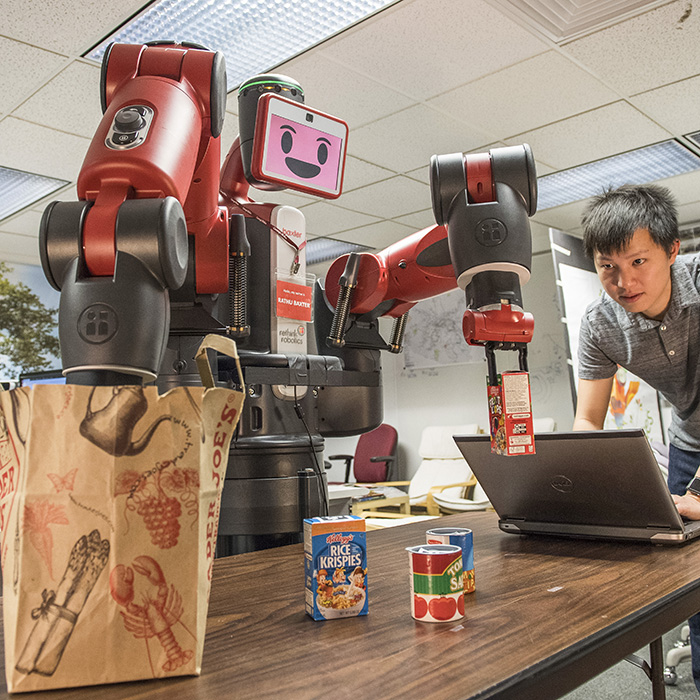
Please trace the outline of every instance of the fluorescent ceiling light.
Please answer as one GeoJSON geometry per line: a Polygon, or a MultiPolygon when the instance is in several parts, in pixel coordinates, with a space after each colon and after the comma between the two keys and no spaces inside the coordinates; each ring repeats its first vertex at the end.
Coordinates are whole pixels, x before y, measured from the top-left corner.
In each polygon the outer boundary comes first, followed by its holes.
{"type": "Polygon", "coordinates": [[[347,253],[371,250],[370,247],[338,240],[331,239],[323,237],[309,239],[305,248],[307,265],[311,265],[335,259],[347,253]]]}
{"type": "Polygon", "coordinates": [[[67,185],[69,181],[45,177],[31,173],[8,168],[0,167],[0,220],[4,219],[67,185]]]}
{"type": "Polygon", "coordinates": [[[676,140],[670,140],[548,175],[538,178],[538,211],[584,199],[599,194],[608,189],[627,184],[643,184],[700,169],[700,158],[676,140]]]}
{"type": "Polygon", "coordinates": [[[160,0],[130,21],[87,54],[87,58],[100,61],[110,42],[141,44],[156,40],[173,40],[177,42],[193,42],[214,50],[222,51],[226,60],[229,91],[233,89],[245,80],[264,72],[304,51],[397,0],[217,0],[160,0]]]}

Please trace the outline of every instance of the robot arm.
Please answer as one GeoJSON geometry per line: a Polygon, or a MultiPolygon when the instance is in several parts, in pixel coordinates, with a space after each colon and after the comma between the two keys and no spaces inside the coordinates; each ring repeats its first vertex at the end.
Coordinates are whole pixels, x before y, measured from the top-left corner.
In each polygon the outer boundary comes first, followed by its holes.
{"type": "MultiPolygon", "coordinates": [[[[491,374],[495,374],[494,349],[519,350],[522,369],[526,369],[526,345],[532,338],[534,323],[532,316],[522,310],[521,285],[530,279],[531,243],[528,217],[535,213],[537,194],[534,160],[529,145],[494,149],[484,154],[453,154],[433,157],[431,161],[431,187],[433,210],[438,225],[416,233],[377,254],[365,253],[342,256],[331,265],[326,278],[326,297],[336,312],[328,344],[336,348],[352,344],[356,326],[385,315],[399,319],[416,303],[459,286],[465,291],[467,309],[462,320],[466,343],[485,346],[491,374]]],[[[400,332],[395,324],[394,337],[386,349],[400,351],[400,332]]]]}
{"type": "Polygon", "coordinates": [[[228,212],[218,206],[219,137],[223,123],[226,94],[226,76],[223,56],[194,45],[174,45],[168,42],[145,45],[112,45],[103,59],[101,86],[103,117],[87,153],[78,180],[78,202],[52,203],[43,215],[40,236],[41,263],[49,283],[60,291],[59,331],[64,371],[72,383],[136,383],[156,377],[170,327],[169,290],[179,289],[188,277],[198,293],[218,293],[228,289],[228,212]]]}

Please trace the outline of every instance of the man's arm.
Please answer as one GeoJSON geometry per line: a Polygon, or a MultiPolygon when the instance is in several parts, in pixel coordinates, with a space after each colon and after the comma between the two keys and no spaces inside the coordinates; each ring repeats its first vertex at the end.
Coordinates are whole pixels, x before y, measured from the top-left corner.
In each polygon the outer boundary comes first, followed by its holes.
{"type": "Polygon", "coordinates": [[[573,430],[599,430],[603,429],[605,418],[610,400],[614,376],[606,379],[594,380],[588,380],[580,379],[578,383],[577,407],[573,425],[573,430]]]}

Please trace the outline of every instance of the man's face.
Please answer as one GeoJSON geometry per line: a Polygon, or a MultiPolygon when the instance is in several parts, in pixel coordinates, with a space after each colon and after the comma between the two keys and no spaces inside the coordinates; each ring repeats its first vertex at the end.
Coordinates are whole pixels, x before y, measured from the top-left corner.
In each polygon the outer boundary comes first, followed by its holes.
{"type": "Polygon", "coordinates": [[[627,311],[641,313],[649,318],[661,320],[669,305],[671,296],[671,281],[670,268],[678,253],[680,242],[675,242],[670,255],[653,241],[647,229],[636,229],[628,245],[624,250],[606,255],[595,252],[594,261],[598,275],[607,294],[627,311]]]}

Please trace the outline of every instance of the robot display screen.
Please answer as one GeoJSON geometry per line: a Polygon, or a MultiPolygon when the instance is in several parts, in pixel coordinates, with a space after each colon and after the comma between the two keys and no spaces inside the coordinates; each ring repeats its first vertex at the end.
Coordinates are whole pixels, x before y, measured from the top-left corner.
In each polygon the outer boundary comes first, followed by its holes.
{"type": "Polygon", "coordinates": [[[347,124],[343,121],[273,94],[267,94],[259,99],[251,169],[255,179],[282,184],[293,189],[310,193],[327,198],[336,198],[341,194],[348,129],[347,124]]]}

